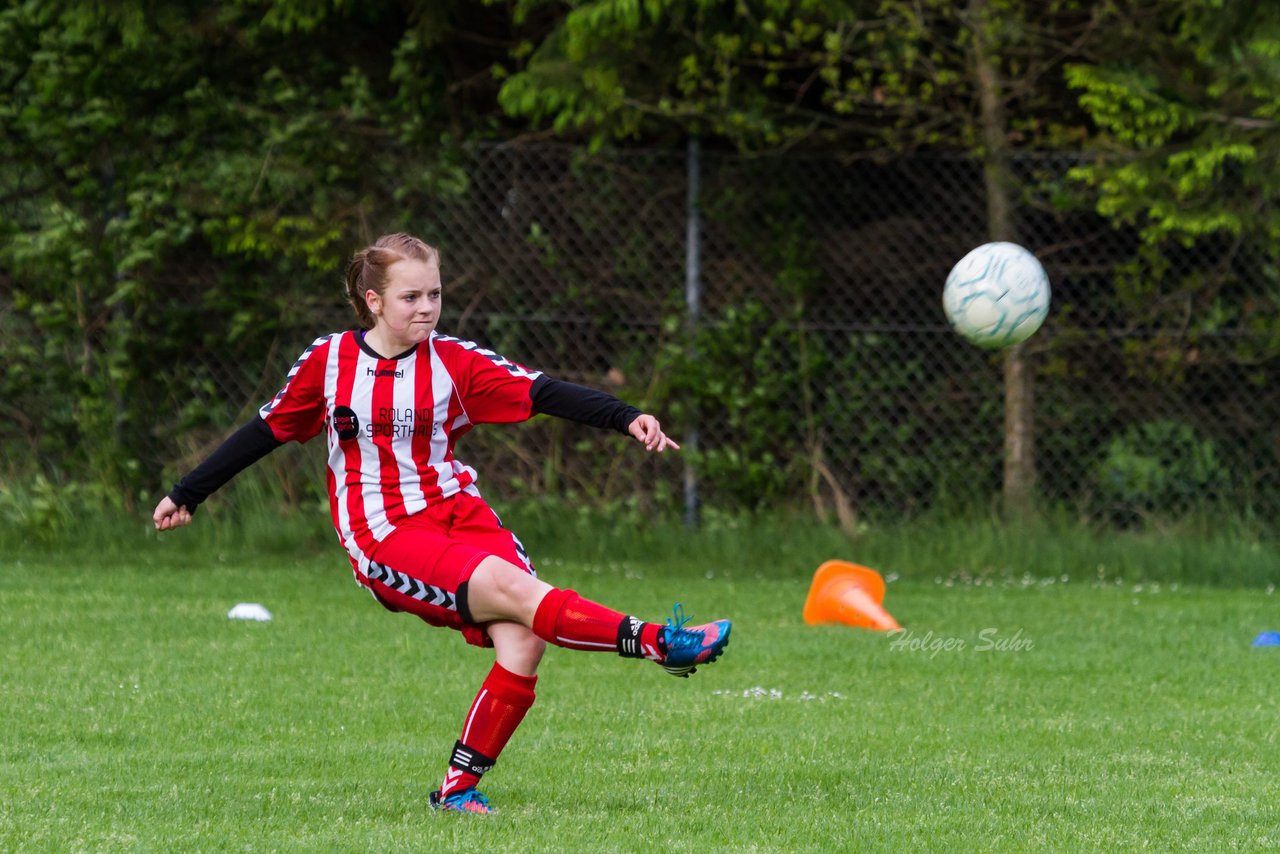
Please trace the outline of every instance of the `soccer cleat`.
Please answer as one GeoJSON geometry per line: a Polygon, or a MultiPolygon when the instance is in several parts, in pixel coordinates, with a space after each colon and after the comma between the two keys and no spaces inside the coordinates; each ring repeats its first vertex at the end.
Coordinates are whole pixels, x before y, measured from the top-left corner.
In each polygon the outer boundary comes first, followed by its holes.
{"type": "Polygon", "coordinates": [[[429,798],[431,808],[439,811],[479,814],[491,814],[496,813],[496,809],[490,806],[488,798],[473,787],[460,790],[442,798],[439,790],[431,792],[429,798]]]}
{"type": "Polygon", "coordinates": [[[687,677],[696,671],[696,666],[715,661],[727,645],[731,628],[730,620],[721,620],[706,624],[684,628],[689,618],[684,615],[681,604],[677,602],[673,609],[673,615],[661,629],[661,635],[666,647],[666,654],[658,663],[670,674],[680,677],[687,677]]]}

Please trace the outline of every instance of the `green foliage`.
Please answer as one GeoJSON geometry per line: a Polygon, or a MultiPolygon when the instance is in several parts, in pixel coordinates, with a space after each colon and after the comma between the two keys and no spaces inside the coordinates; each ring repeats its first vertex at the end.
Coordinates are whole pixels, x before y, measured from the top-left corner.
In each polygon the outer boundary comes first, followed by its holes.
{"type": "Polygon", "coordinates": [[[873,333],[835,335],[818,329],[800,303],[791,311],[775,311],[752,299],[731,307],[699,327],[692,349],[673,343],[666,353],[671,411],[678,421],[696,413],[707,448],[694,456],[700,487],[707,499],[721,508],[755,510],[794,504],[805,495],[825,507],[824,494],[837,492],[859,514],[875,519],[919,513],[939,503],[961,507],[990,495],[997,485],[997,465],[980,462],[998,460],[1000,398],[978,379],[978,391],[956,400],[954,372],[940,370],[935,363],[949,354],[921,352],[891,336],[873,333]],[[986,453],[973,453],[973,444],[990,445],[986,453]],[[950,398],[954,401],[940,413],[937,401],[950,398]]]}
{"type": "MultiPolygon", "coordinates": [[[[421,214],[426,201],[458,190],[465,183],[454,162],[457,143],[473,126],[450,122],[448,56],[429,36],[449,9],[423,3],[411,24],[389,10],[367,11],[348,3],[252,2],[153,4],[137,1],[108,4],[25,2],[9,4],[0,15],[0,128],[0,281],[9,292],[6,323],[32,325],[41,346],[5,343],[6,371],[0,390],[17,423],[41,422],[39,457],[59,480],[71,472],[100,484],[127,504],[172,451],[171,432],[190,422],[191,411],[169,421],[150,407],[155,399],[189,399],[217,424],[244,402],[222,402],[213,379],[191,360],[192,353],[227,351],[226,360],[264,356],[279,332],[305,325],[339,304],[335,280],[350,249],[384,228],[402,226],[421,214]]],[[[8,448],[20,438],[5,431],[0,440],[8,448]]]]}
{"type": "MultiPolygon", "coordinates": [[[[1108,7],[1079,2],[1032,3],[1013,0],[963,6],[941,0],[923,2],[825,2],[813,0],[750,3],[595,0],[577,5],[555,23],[539,43],[523,45],[505,69],[500,101],[509,114],[548,124],[558,132],[587,135],[597,146],[608,141],[693,134],[727,141],[749,151],[800,145],[915,146],[980,149],[972,55],[975,31],[982,30],[1008,84],[1009,141],[1018,146],[1057,144],[1082,136],[1075,118],[1064,106],[1058,68],[1061,56],[1081,51],[1106,18],[1108,7]]],[[[519,15],[531,15],[551,4],[530,0],[519,5],[519,15]]]]}
{"type": "Polygon", "coordinates": [[[78,522],[87,514],[102,515],[105,510],[101,495],[92,496],[96,491],[94,484],[71,483],[63,485],[54,484],[41,475],[25,483],[9,483],[0,493],[0,529],[5,533],[0,538],[0,546],[8,550],[19,548],[23,544],[33,544],[43,547],[57,544],[72,536],[79,528],[78,522]]]}
{"type": "Polygon", "coordinates": [[[1078,170],[1078,177],[1096,186],[1098,211],[1119,222],[1136,225],[1150,244],[1177,240],[1187,245],[1205,236],[1253,234],[1273,244],[1280,228],[1273,204],[1280,189],[1276,166],[1280,148],[1275,122],[1280,112],[1280,9],[1270,4],[1215,0],[1182,0],[1152,7],[1140,2],[1128,3],[1134,13],[1118,18],[1111,45],[1141,40],[1149,49],[1128,57],[1108,51],[1100,63],[1070,65],[1066,77],[1100,131],[1098,162],[1078,170]]]}
{"type": "MultiPolygon", "coordinates": [[[[598,142],[639,136],[664,125],[777,146],[793,136],[785,116],[775,115],[791,56],[820,56],[825,35],[845,11],[842,5],[807,1],[752,5],[709,2],[606,2],[580,4],[561,19],[547,37],[529,53],[523,68],[508,75],[500,97],[506,112],[548,122],[558,131],[586,131],[598,142]]],[[[522,14],[527,14],[543,4],[523,3],[522,14]]],[[[790,111],[800,117],[801,106],[790,111]]]]}
{"type": "Polygon", "coordinates": [[[1212,440],[1199,436],[1191,425],[1169,420],[1161,420],[1131,426],[1110,441],[1096,467],[1094,477],[1097,499],[1108,513],[1121,515],[1123,522],[1146,516],[1168,517],[1180,515],[1193,508],[1212,506],[1230,484],[1230,475],[1212,440]]]}
{"type": "MultiPolygon", "coordinates": [[[[282,360],[314,334],[346,320],[337,277],[349,249],[388,228],[434,229],[440,205],[468,188],[463,151],[476,138],[514,139],[548,126],[561,138],[671,144],[691,133],[754,152],[805,146],[857,156],[911,148],[962,150],[1096,147],[1097,158],[1055,205],[1085,204],[1144,238],[1142,249],[1087,285],[1116,290],[1107,322],[1126,336],[1120,371],[1183,390],[1225,375],[1219,367],[1249,365],[1249,393],[1266,394],[1280,340],[1280,221],[1277,214],[1280,15],[1272,5],[1223,0],[1153,2],[891,2],[599,0],[581,2],[357,4],[348,0],[237,0],[157,4],[135,0],[106,4],[26,0],[0,9],[0,323],[0,475],[20,472],[34,497],[28,516],[10,499],[5,511],[20,530],[54,537],[81,499],[137,509],[140,493],[162,485],[161,464],[192,463],[242,412],[225,393],[228,375],[282,360]],[[1004,121],[999,140],[982,136],[973,58],[978,42],[994,64],[1004,121]]],[[[800,197],[744,180],[707,207],[708,218],[760,252],[771,286],[754,282],[710,311],[690,347],[677,320],[658,336],[664,353],[650,365],[652,341],[611,344],[600,372],[620,365],[641,402],[672,403],[671,416],[719,420],[697,463],[734,510],[811,498],[819,464],[847,494],[901,512],[992,483],[995,465],[976,471],[961,449],[999,423],[996,401],[952,381],[910,338],[820,333],[825,286],[814,223],[794,214],[800,197]]],[[[610,184],[585,184],[595,205],[562,228],[547,217],[524,224],[528,265],[559,287],[545,305],[523,291],[478,335],[496,346],[531,340],[568,309],[593,319],[592,336],[609,337],[645,290],[673,279],[643,237],[614,246],[611,227],[630,202],[610,184]],[[608,265],[575,265],[573,243],[609,254],[608,265]]],[[[612,501],[631,487],[631,471],[605,458],[571,488],[586,501],[612,501]]],[[[1121,422],[1051,439],[1087,478],[1094,437],[1125,429],[1121,422]]],[[[548,454],[541,478],[520,473],[531,492],[558,482],[557,458],[548,454]]],[[[1049,417],[1082,424],[1084,404],[1064,400],[1049,417]]],[[[520,291],[523,283],[499,272],[492,288],[520,291]]],[[[1274,456],[1263,434],[1249,448],[1257,458],[1274,456]]],[[[639,519],[654,506],[641,498],[626,510],[639,519]]],[[[593,168],[585,155],[572,164],[575,180],[593,168]]],[[[1172,501],[1150,484],[1142,501],[1172,501]]],[[[567,353],[566,335],[544,350],[567,353]]]]}
{"type": "Polygon", "coordinates": [[[1135,229],[1143,243],[1131,260],[1117,267],[1116,288],[1129,326],[1173,330],[1189,339],[1186,346],[1172,349],[1162,335],[1129,343],[1129,363],[1165,367],[1166,379],[1183,380],[1185,369],[1200,357],[1199,346],[1209,335],[1233,335],[1239,361],[1259,364],[1280,355],[1280,277],[1278,273],[1280,222],[1280,137],[1276,123],[1280,108],[1280,7],[1232,0],[1183,0],[1167,4],[1127,3],[1104,44],[1099,62],[1069,65],[1066,77],[1099,130],[1092,144],[1096,159],[1073,170],[1073,178],[1092,188],[1096,210],[1116,226],[1135,229]],[[1189,265],[1181,262],[1191,250],[1216,259],[1214,263],[1189,265]],[[1139,55],[1120,53],[1120,46],[1139,42],[1147,46],[1139,55]]]}
{"type": "Polygon", "coordinates": [[[680,344],[668,348],[674,416],[683,420],[692,411],[704,413],[709,423],[715,423],[715,434],[695,456],[699,473],[730,506],[756,508],[778,499],[790,490],[789,468],[797,459],[802,435],[796,428],[794,413],[796,388],[812,382],[814,372],[820,368],[820,356],[805,357],[799,341],[805,334],[793,314],[779,315],[755,300],[727,308],[720,316],[698,327],[691,350],[680,344]]]}

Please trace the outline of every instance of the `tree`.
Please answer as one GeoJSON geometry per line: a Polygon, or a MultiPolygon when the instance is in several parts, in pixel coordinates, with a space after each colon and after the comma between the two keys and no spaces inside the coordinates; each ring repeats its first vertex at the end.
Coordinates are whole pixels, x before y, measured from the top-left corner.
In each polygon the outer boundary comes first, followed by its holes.
{"type": "Polygon", "coordinates": [[[154,487],[158,461],[174,457],[171,435],[178,424],[205,421],[226,407],[215,377],[201,371],[192,351],[224,353],[226,362],[262,358],[277,332],[321,306],[340,304],[335,280],[353,243],[412,220],[434,199],[460,188],[465,179],[456,162],[460,145],[498,120],[487,64],[507,49],[505,17],[466,2],[420,4],[398,8],[276,0],[216,3],[159,3],[131,0],[108,4],[27,0],[0,11],[0,179],[0,302],[4,306],[6,372],[0,386],[6,448],[29,444],[54,477],[97,481],[114,499],[128,502],[139,485],[154,487]],[[192,407],[170,418],[151,409],[149,400],[191,399],[192,407]],[[473,38],[472,27],[495,32],[494,39],[473,38]],[[493,47],[460,49],[472,38],[493,47]],[[30,325],[39,335],[18,336],[30,325]]]}
{"type": "MultiPolygon", "coordinates": [[[[1096,158],[1073,173],[1095,191],[1097,211],[1120,226],[1136,229],[1144,245],[1117,281],[1133,326],[1184,330],[1188,344],[1176,349],[1185,360],[1203,336],[1230,330],[1238,334],[1235,357],[1254,362],[1280,352],[1280,206],[1280,6],[1232,0],[1180,0],[1174,3],[1130,2],[1117,20],[1101,62],[1070,64],[1066,77],[1100,131],[1090,145],[1096,158]],[[1169,258],[1192,248],[1218,259],[1208,270],[1202,265],[1180,269],[1169,258]],[[1118,44],[1143,43],[1147,48],[1121,62],[1118,44]]],[[[1168,343],[1153,339],[1153,348],[1168,343]]]]}
{"type": "MultiPolygon", "coordinates": [[[[1020,192],[1008,165],[1014,152],[1079,143],[1088,130],[1068,93],[1061,71],[1064,60],[1082,58],[1115,12],[1110,5],[1062,0],[1046,3],[1017,0],[970,0],[965,6],[944,0],[833,3],[798,0],[756,2],[596,0],[575,6],[539,45],[527,46],[521,67],[504,83],[500,101],[509,112],[589,137],[594,142],[691,134],[719,139],[743,150],[775,150],[800,146],[869,149],[965,151],[983,162],[989,240],[1018,240],[1016,202],[1020,192]]],[[[1005,506],[1015,513],[1031,507],[1034,494],[1033,371],[1021,346],[1005,353],[1005,506]]],[[[517,7],[525,13],[541,5],[534,0],[517,7]]]]}

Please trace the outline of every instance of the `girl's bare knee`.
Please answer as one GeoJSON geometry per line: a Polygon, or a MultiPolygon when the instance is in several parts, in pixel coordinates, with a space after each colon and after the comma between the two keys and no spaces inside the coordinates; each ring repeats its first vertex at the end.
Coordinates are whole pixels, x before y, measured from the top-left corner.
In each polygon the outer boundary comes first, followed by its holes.
{"type": "Polygon", "coordinates": [[[522,675],[534,676],[547,647],[546,642],[534,635],[531,630],[517,623],[502,621],[489,624],[488,631],[494,643],[497,662],[505,668],[522,675]]]}
{"type": "Polygon", "coordinates": [[[471,576],[468,586],[468,603],[473,619],[480,623],[498,620],[510,620],[530,627],[538,604],[550,587],[524,570],[500,558],[491,556],[483,559],[471,576]]]}

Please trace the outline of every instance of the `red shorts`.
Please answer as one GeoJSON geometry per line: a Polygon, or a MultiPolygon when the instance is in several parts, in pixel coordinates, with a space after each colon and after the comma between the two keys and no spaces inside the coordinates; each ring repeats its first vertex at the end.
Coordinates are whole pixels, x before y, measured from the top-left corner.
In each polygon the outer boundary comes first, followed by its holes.
{"type": "Polygon", "coordinates": [[[368,577],[356,575],[388,610],[411,612],[432,625],[454,628],[461,632],[468,643],[484,647],[493,646],[486,631],[473,623],[467,605],[467,586],[472,573],[483,559],[494,555],[536,575],[521,542],[506,528],[482,498],[460,492],[414,515],[398,525],[397,530],[373,549],[368,577]]]}

